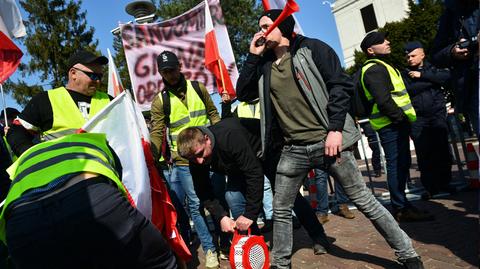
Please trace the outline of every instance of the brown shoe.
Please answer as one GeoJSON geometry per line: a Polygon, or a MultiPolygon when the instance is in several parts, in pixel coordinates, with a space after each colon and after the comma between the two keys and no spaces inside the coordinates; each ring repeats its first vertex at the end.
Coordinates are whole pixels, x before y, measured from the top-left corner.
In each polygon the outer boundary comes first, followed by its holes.
{"type": "Polygon", "coordinates": [[[322,225],[329,221],[328,214],[320,213],[316,213],[316,215],[319,221],[322,225]]]}
{"type": "Polygon", "coordinates": [[[343,217],[348,219],[352,219],[356,217],[355,216],[349,209],[348,205],[346,204],[340,204],[339,207],[338,215],[342,216],[343,217]]]}
{"type": "Polygon", "coordinates": [[[410,208],[405,208],[395,213],[395,219],[399,222],[408,222],[427,221],[431,221],[435,219],[433,215],[425,211],[420,211],[419,209],[412,207],[408,207],[410,208]]]}

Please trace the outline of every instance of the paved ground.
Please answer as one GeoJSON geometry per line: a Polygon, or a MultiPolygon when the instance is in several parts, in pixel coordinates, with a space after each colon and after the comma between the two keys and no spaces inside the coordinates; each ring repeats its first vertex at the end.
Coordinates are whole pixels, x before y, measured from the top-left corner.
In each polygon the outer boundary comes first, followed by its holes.
{"type": "MultiPolygon", "coordinates": [[[[416,206],[429,211],[437,217],[434,221],[414,223],[401,223],[401,226],[412,239],[415,247],[421,256],[427,269],[434,269],[479,268],[479,218],[478,214],[479,202],[478,190],[464,190],[452,195],[448,195],[427,201],[418,200],[412,203],[416,206]]],[[[338,216],[330,215],[330,221],[324,225],[327,234],[331,240],[335,240],[331,253],[319,256],[312,255],[311,242],[303,228],[295,231],[294,238],[294,252],[292,260],[293,268],[338,268],[342,269],[379,268],[399,269],[403,267],[396,263],[394,253],[382,237],[359,211],[354,210],[356,218],[351,221],[338,216]]],[[[204,254],[199,246],[195,251],[194,256],[199,257],[190,263],[190,268],[204,268],[204,254]]],[[[386,189],[385,176],[374,180],[375,193],[380,196],[386,189]]],[[[413,186],[419,186],[419,175],[414,163],[411,172],[413,186]]],[[[228,261],[221,261],[221,268],[230,268],[228,261]]],[[[266,234],[266,240],[271,241],[271,234],[266,234]]],[[[419,197],[413,194],[414,199],[419,197]]]]}

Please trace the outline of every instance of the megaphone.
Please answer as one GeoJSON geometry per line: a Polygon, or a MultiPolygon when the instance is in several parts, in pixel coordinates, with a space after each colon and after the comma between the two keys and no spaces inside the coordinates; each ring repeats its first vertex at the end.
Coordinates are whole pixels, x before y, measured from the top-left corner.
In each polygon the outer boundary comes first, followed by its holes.
{"type": "Polygon", "coordinates": [[[293,0],[288,0],[283,10],[279,16],[267,30],[262,37],[261,37],[255,42],[255,46],[258,47],[264,45],[266,41],[266,36],[282,22],[289,16],[294,13],[300,10],[300,9],[297,3],[293,0]]]}

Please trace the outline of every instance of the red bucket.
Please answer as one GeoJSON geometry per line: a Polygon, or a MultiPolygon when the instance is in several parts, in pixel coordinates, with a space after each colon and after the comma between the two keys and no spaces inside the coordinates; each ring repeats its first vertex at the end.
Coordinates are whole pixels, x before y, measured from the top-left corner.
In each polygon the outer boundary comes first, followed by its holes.
{"type": "Polygon", "coordinates": [[[270,265],[269,262],[269,254],[268,249],[263,236],[250,235],[250,228],[245,236],[240,234],[236,228],[233,238],[230,251],[230,264],[232,269],[268,269],[270,265]]]}

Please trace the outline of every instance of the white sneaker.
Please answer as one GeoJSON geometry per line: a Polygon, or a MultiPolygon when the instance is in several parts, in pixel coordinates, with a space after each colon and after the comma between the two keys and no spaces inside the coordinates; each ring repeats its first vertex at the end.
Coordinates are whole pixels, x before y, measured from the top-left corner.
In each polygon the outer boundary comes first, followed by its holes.
{"type": "Polygon", "coordinates": [[[212,252],[211,250],[208,250],[206,254],[206,268],[211,269],[216,269],[219,267],[219,263],[216,252],[212,252]]]}

